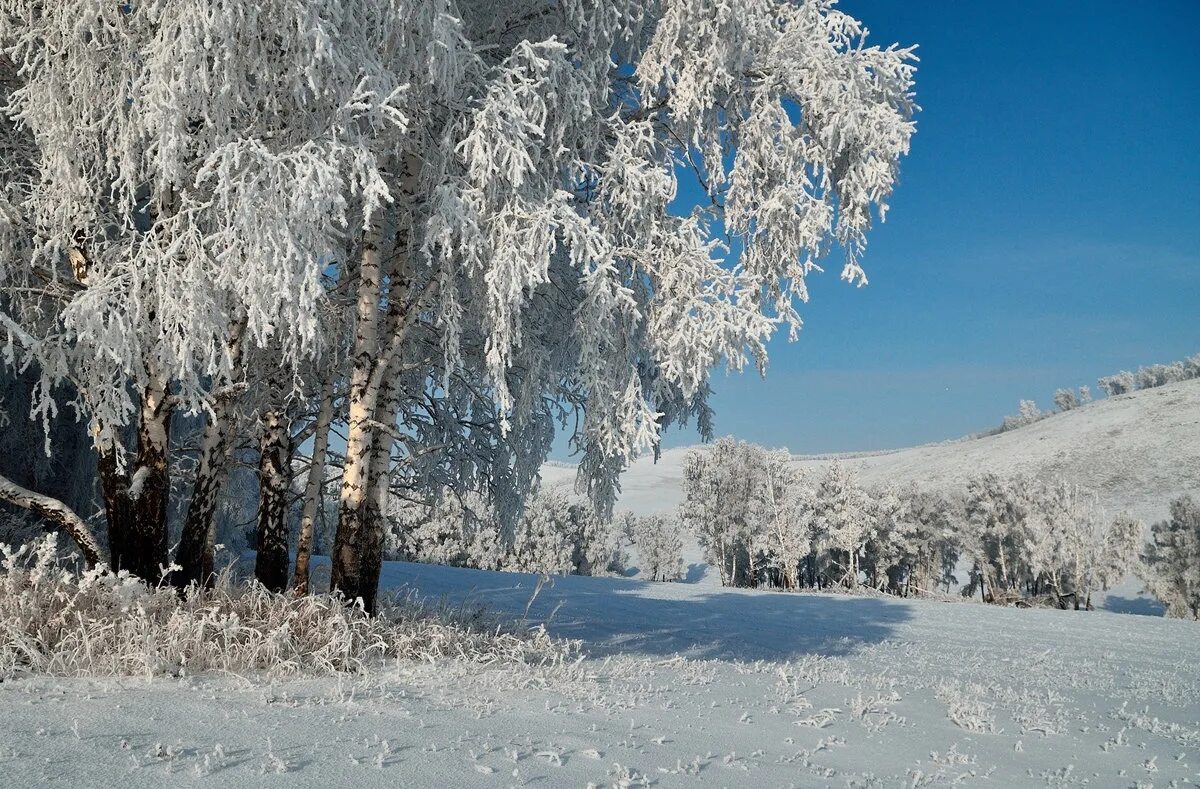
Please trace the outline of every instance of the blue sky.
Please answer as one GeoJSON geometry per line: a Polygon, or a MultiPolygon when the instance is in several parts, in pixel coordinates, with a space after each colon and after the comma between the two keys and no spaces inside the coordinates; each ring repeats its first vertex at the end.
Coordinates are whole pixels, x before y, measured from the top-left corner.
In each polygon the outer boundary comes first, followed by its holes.
{"type": "MultiPolygon", "coordinates": [[[[1200,156],[1196,149],[1200,118],[1200,59],[1194,33],[1200,26],[1200,2],[1098,2],[1010,3],[844,0],[840,7],[867,23],[874,43],[919,43],[918,130],[886,223],[874,229],[865,263],[871,284],[860,290],[839,281],[836,261],[810,280],[811,301],[802,311],[806,326],[797,343],[773,342],[768,377],[714,375],[717,432],[799,452],[890,448],[955,437],[996,424],[1026,397],[1048,408],[1054,388],[1094,383],[1100,374],[1200,353],[1200,156]]],[[[695,443],[694,431],[672,431],[665,446],[695,443]]]]}

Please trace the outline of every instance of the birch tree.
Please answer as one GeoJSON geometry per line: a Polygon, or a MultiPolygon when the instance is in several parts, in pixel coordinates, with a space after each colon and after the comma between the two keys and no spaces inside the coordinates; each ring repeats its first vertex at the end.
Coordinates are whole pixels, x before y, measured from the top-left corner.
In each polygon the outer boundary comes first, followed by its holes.
{"type": "Polygon", "coordinates": [[[81,0],[53,3],[7,0],[0,4],[0,68],[6,125],[0,156],[7,193],[0,215],[0,275],[11,297],[0,307],[9,367],[37,367],[42,377],[34,418],[56,411],[55,387],[67,382],[77,394],[70,404],[88,421],[98,453],[112,564],[154,581],[166,564],[169,424],[174,410],[211,411],[222,386],[238,378],[229,329],[244,320],[244,342],[277,349],[284,368],[318,353],[323,339],[314,304],[324,297],[320,263],[341,247],[355,199],[369,207],[381,199],[376,162],[364,140],[376,141],[404,122],[391,102],[401,89],[379,55],[380,28],[400,26],[398,8],[384,0],[340,6],[307,2],[223,3],[154,1],[97,5],[81,0]]]}
{"type": "Polygon", "coordinates": [[[854,471],[835,459],[817,485],[815,519],[817,544],[821,549],[831,551],[841,572],[833,582],[855,588],[859,585],[859,562],[868,541],[875,518],[871,500],[858,483],[854,471]]]}
{"type": "Polygon", "coordinates": [[[1167,606],[1167,616],[1200,620],[1200,505],[1190,496],[1184,495],[1170,502],[1170,517],[1151,526],[1151,541],[1144,549],[1142,556],[1144,577],[1151,592],[1167,606]]]}
{"type": "Polygon", "coordinates": [[[85,0],[0,0],[0,59],[10,135],[1,143],[0,276],[16,297],[0,306],[8,366],[36,366],[43,376],[37,414],[55,409],[54,386],[70,381],[99,451],[114,561],[154,580],[165,560],[168,425],[174,411],[204,412],[219,423],[218,394],[243,379],[230,350],[232,324],[247,348],[277,348],[280,369],[295,370],[342,338],[350,351],[345,413],[347,444],[331,573],[334,586],[373,611],[390,493],[398,484],[482,491],[511,525],[559,427],[581,455],[579,487],[605,513],[629,459],[656,448],[664,427],[689,421],[710,436],[709,375],[716,368],[765,370],[770,337],[799,331],[807,279],[836,249],[843,280],[863,285],[867,232],[883,216],[914,129],[913,49],[872,46],[862,25],[829,1],[597,0],[366,0],[362,2],[157,0],[98,6],[85,0]],[[330,300],[353,312],[349,336],[318,307],[330,300]],[[703,197],[693,209],[675,206],[683,182],[695,183],[703,197]]]}

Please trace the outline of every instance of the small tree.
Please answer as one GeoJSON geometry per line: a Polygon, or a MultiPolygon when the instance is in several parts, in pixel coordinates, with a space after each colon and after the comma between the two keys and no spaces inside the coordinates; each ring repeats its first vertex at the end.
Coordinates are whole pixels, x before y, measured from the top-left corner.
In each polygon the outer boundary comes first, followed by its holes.
{"type": "Polygon", "coordinates": [[[821,480],[816,491],[816,542],[818,547],[831,552],[832,564],[841,568],[833,582],[856,588],[859,582],[859,561],[869,538],[874,519],[871,502],[865,491],[859,486],[852,470],[835,459],[821,480]]]}
{"type": "Polygon", "coordinates": [[[1018,414],[1015,416],[1008,416],[1004,418],[1002,426],[1002,431],[1007,431],[1028,425],[1041,419],[1044,415],[1037,406],[1035,401],[1029,400],[1021,400],[1019,403],[1018,414]]]}
{"type": "Polygon", "coordinates": [[[971,583],[964,589],[964,595],[972,595],[978,588],[982,599],[988,602],[995,602],[1019,589],[1022,581],[1022,549],[1028,542],[1028,503],[1022,481],[1004,479],[995,474],[987,474],[969,481],[967,489],[966,510],[968,530],[964,537],[966,551],[974,561],[971,583]]]}
{"type": "Polygon", "coordinates": [[[571,504],[568,509],[573,547],[573,557],[574,573],[595,576],[622,572],[624,568],[624,559],[621,547],[621,532],[615,519],[603,519],[589,506],[582,504],[571,504]]]}
{"type": "Polygon", "coordinates": [[[1069,583],[1074,599],[1074,608],[1090,610],[1092,593],[1108,589],[1123,578],[1134,560],[1140,540],[1141,525],[1126,514],[1110,522],[1097,504],[1095,495],[1076,486],[1066,486],[1066,519],[1061,543],[1063,574],[1069,583]]]}
{"type": "Polygon", "coordinates": [[[1067,388],[1060,388],[1055,391],[1053,399],[1056,408],[1060,411],[1067,411],[1076,408],[1080,405],[1080,401],[1074,390],[1067,388]]]}
{"type": "Polygon", "coordinates": [[[760,447],[726,437],[718,440],[709,448],[690,451],[685,463],[683,485],[684,499],[680,507],[681,520],[698,538],[709,564],[717,568],[724,586],[746,586],[752,583],[753,560],[752,546],[763,512],[762,482],[765,475],[766,451],[760,447]]]}
{"type": "Polygon", "coordinates": [[[1108,396],[1115,396],[1130,393],[1136,389],[1136,382],[1133,373],[1126,371],[1122,371],[1117,374],[1103,377],[1097,380],[1099,388],[1108,396]]]}
{"type": "Polygon", "coordinates": [[[1169,519],[1154,524],[1151,528],[1151,541],[1143,553],[1143,577],[1152,593],[1167,606],[1167,616],[1200,620],[1200,506],[1189,496],[1185,495],[1171,502],[1169,519]]]}
{"type": "Polygon", "coordinates": [[[682,547],[682,533],[679,519],[663,515],[648,515],[632,518],[634,541],[642,566],[643,575],[653,581],[675,581],[681,579],[683,572],[682,547]]]}

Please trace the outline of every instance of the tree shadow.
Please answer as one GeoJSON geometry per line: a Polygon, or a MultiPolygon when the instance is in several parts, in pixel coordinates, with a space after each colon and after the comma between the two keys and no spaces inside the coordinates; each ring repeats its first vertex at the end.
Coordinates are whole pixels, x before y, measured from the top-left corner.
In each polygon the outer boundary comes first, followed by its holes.
{"type": "Polygon", "coordinates": [[[385,587],[414,589],[421,597],[446,599],[450,603],[479,602],[495,613],[534,624],[543,622],[552,635],[581,640],[591,656],[633,654],[661,657],[675,656],[725,660],[787,660],[806,655],[845,655],[891,637],[896,625],[911,618],[911,604],[904,601],[843,595],[704,588],[678,583],[656,583],[622,578],[552,577],[540,585],[536,575],[492,572],[397,562],[385,564],[382,583],[385,587]]]}
{"type": "Polygon", "coordinates": [[[690,563],[687,568],[686,574],[682,582],[692,584],[699,583],[707,574],[710,565],[700,563],[690,563]]]}
{"type": "Polygon", "coordinates": [[[1165,606],[1160,602],[1152,597],[1139,595],[1134,597],[1120,596],[1110,594],[1105,597],[1101,610],[1118,613],[1160,617],[1165,615],[1165,606]]]}

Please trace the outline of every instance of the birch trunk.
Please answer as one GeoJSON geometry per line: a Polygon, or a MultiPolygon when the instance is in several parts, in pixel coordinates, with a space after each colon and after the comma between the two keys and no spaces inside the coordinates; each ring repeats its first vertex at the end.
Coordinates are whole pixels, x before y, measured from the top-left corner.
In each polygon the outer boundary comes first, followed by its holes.
{"type": "Polygon", "coordinates": [[[30,491],[18,485],[0,474],[0,501],[14,505],[31,511],[61,528],[72,538],[89,568],[96,566],[103,562],[101,549],[89,526],[67,505],[55,498],[30,491]]]}
{"type": "Polygon", "coordinates": [[[296,560],[292,583],[293,592],[299,596],[308,595],[310,578],[310,562],[315,521],[324,488],[328,439],[333,412],[333,389],[334,377],[332,373],[323,388],[321,403],[316,422],[312,455],[305,488],[303,510],[299,529],[296,560]]]}
{"type": "Polygon", "coordinates": [[[193,583],[211,586],[213,571],[212,541],[211,537],[218,497],[225,478],[229,444],[229,430],[226,411],[222,404],[215,404],[204,429],[195,481],[179,545],[176,551],[175,564],[181,568],[172,574],[172,584],[181,589],[193,583]]]}
{"type": "Polygon", "coordinates": [[[260,442],[260,497],[257,530],[255,578],[272,592],[282,592],[286,588],[289,568],[287,514],[287,503],[290,474],[290,440],[286,419],[281,411],[272,409],[263,416],[263,430],[260,442]]]}
{"type": "Polygon", "coordinates": [[[357,310],[357,326],[349,397],[348,436],[331,583],[350,600],[362,599],[365,610],[374,613],[383,549],[383,513],[379,503],[387,497],[377,486],[390,470],[380,458],[389,458],[393,440],[378,429],[379,424],[395,427],[396,408],[388,402],[398,395],[387,375],[400,351],[408,326],[407,302],[412,285],[405,212],[414,199],[420,160],[412,155],[403,157],[398,198],[399,222],[390,268],[384,269],[380,248],[383,221],[380,215],[373,216],[363,237],[357,310]],[[379,306],[385,295],[388,306],[386,326],[382,326],[379,306]]]}
{"type": "Polygon", "coordinates": [[[149,383],[142,394],[137,427],[137,446],[132,476],[119,465],[116,446],[103,447],[99,454],[99,470],[108,525],[112,569],[116,571],[125,570],[152,585],[160,583],[167,563],[167,513],[170,486],[168,460],[170,406],[164,377],[152,370],[149,383]]]}
{"type": "Polygon", "coordinates": [[[348,405],[348,434],[339,504],[338,524],[332,553],[331,588],[341,591],[350,602],[361,598],[364,605],[373,604],[376,589],[367,588],[369,581],[364,575],[363,559],[360,548],[368,517],[369,472],[376,436],[373,421],[378,390],[372,386],[372,374],[379,349],[379,306],[382,282],[380,245],[382,233],[382,217],[375,214],[363,235],[358,288],[356,327],[348,405]]]}
{"type": "MultiPolygon", "coordinates": [[[[181,568],[173,574],[172,581],[179,589],[193,583],[211,586],[214,571],[213,538],[214,521],[218,497],[226,478],[228,457],[230,449],[230,403],[235,395],[229,391],[216,393],[203,433],[196,475],[179,545],[176,551],[175,563],[181,568]]],[[[242,358],[242,340],[245,324],[245,314],[240,314],[231,321],[227,346],[230,368],[236,370],[240,367],[242,358]]]]}

